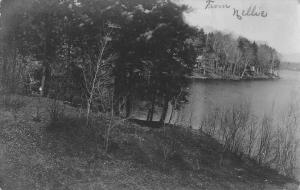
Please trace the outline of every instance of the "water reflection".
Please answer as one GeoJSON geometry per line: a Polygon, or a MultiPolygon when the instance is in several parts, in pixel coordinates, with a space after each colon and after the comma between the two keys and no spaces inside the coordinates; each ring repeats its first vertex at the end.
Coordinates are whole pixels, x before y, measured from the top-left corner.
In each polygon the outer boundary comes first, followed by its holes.
{"type": "MultiPolygon", "coordinates": [[[[296,117],[300,119],[300,111],[299,107],[300,99],[300,72],[283,70],[285,71],[281,71],[281,79],[274,81],[241,81],[237,82],[233,81],[194,81],[189,88],[190,93],[189,102],[172,120],[173,123],[191,126],[196,129],[200,128],[207,115],[212,115],[214,109],[218,109],[223,110],[246,102],[250,105],[251,114],[256,115],[258,119],[262,119],[265,114],[273,118],[273,122],[272,126],[278,126],[283,125],[282,122],[283,118],[287,115],[290,108],[293,107],[295,112],[296,117]]],[[[300,149],[298,149],[297,161],[299,159],[297,168],[295,169],[296,177],[300,180],[300,149]]],[[[300,134],[295,135],[300,139],[300,134]]],[[[298,132],[299,130],[299,122],[298,125],[298,132]]]]}
{"type": "Polygon", "coordinates": [[[178,115],[184,115],[182,122],[192,121],[191,125],[195,128],[198,128],[201,121],[207,112],[208,113],[212,108],[219,107],[227,107],[237,103],[250,102],[251,110],[258,116],[262,116],[267,113],[281,114],[279,113],[284,111],[288,105],[299,102],[300,92],[300,72],[283,70],[280,74],[281,78],[282,79],[273,81],[238,81],[240,82],[232,81],[194,81],[189,88],[190,90],[189,104],[185,105],[185,106],[178,115]],[[192,120],[190,118],[192,114],[192,120]]]}

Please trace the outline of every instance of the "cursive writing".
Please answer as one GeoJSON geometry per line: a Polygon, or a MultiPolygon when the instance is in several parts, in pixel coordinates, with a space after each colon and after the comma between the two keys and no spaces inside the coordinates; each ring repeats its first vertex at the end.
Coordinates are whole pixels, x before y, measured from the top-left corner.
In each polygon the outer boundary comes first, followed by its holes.
{"type": "Polygon", "coordinates": [[[263,17],[267,17],[268,15],[268,13],[266,11],[257,9],[256,5],[254,6],[247,7],[249,8],[244,10],[238,10],[240,9],[233,8],[233,16],[235,16],[238,20],[242,20],[243,17],[248,16],[263,17]]]}
{"type": "Polygon", "coordinates": [[[227,4],[215,4],[215,1],[211,0],[207,0],[206,3],[205,9],[221,8],[230,8],[231,6],[227,4]]]}
{"type": "Polygon", "coordinates": [[[237,18],[238,20],[242,20],[244,16],[245,17],[267,17],[268,15],[267,11],[260,9],[262,8],[257,8],[257,6],[256,5],[252,5],[250,6],[246,9],[238,9],[233,7],[229,4],[221,3],[216,3],[215,0],[206,0],[205,9],[225,9],[232,8],[233,12],[233,16],[237,18]]]}

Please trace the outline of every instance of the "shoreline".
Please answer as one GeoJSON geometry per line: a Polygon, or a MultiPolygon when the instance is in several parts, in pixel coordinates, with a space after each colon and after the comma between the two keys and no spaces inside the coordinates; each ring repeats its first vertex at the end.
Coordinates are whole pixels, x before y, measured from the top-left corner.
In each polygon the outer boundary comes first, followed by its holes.
{"type": "Polygon", "coordinates": [[[237,76],[225,77],[218,75],[213,75],[215,76],[210,75],[206,76],[198,73],[193,73],[192,75],[187,77],[188,78],[194,80],[200,80],[207,81],[205,80],[228,81],[258,81],[275,80],[279,80],[280,78],[280,76],[272,75],[264,75],[256,76],[244,77],[242,78],[237,76]]]}

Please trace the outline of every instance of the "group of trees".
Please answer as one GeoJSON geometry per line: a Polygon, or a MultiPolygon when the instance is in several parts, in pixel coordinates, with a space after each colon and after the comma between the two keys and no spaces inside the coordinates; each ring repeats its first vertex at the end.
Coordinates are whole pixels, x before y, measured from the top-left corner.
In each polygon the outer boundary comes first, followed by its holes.
{"type": "Polygon", "coordinates": [[[52,0],[2,0],[1,5],[1,80],[1,84],[9,90],[14,91],[28,85],[37,76],[41,84],[39,89],[44,96],[54,94],[55,96],[62,95],[71,102],[77,95],[85,99],[84,104],[90,109],[96,108],[105,111],[113,109],[116,114],[130,115],[132,101],[137,97],[150,102],[149,107],[148,120],[152,120],[155,107],[159,105],[164,108],[160,119],[164,122],[169,102],[177,103],[185,98],[186,93],[182,93],[184,87],[188,84],[185,76],[191,74],[196,55],[191,39],[198,31],[184,22],[183,13],[188,7],[176,5],[170,1],[152,0],[52,0]],[[37,67],[41,67],[38,72],[31,72],[37,67]]]}
{"type": "Polygon", "coordinates": [[[199,52],[198,63],[197,68],[205,74],[207,72],[221,75],[224,78],[238,77],[241,78],[245,77],[245,75],[251,75],[274,74],[274,70],[279,68],[280,61],[279,54],[276,50],[269,46],[265,44],[258,45],[255,41],[252,42],[246,38],[242,37],[235,38],[230,34],[224,34],[220,32],[217,32],[205,34],[203,30],[200,30],[195,40],[194,39],[195,46],[199,48],[199,52]]]}
{"type": "Polygon", "coordinates": [[[219,32],[206,34],[203,31],[190,26],[184,21],[183,14],[188,8],[184,6],[178,5],[169,0],[1,0],[1,53],[0,71],[1,75],[1,85],[13,93],[19,89],[29,88],[36,78],[39,82],[40,92],[45,96],[52,95],[73,102],[78,98],[89,110],[94,109],[102,111],[113,111],[124,116],[129,116],[131,112],[132,102],[138,98],[149,102],[147,119],[152,121],[156,106],[161,106],[161,122],[165,121],[169,104],[173,105],[172,110],[179,108],[181,103],[186,101],[187,94],[184,89],[188,84],[187,76],[191,74],[195,67],[197,57],[201,57],[198,65],[213,68],[214,72],[221,72],[225,74],[243,76],[249,66],[256,66],[258,72],[265,72],[276,65],[278,58],[276,51],[266,45],[259,45],[244,38],[235,39],[219,32]]]}

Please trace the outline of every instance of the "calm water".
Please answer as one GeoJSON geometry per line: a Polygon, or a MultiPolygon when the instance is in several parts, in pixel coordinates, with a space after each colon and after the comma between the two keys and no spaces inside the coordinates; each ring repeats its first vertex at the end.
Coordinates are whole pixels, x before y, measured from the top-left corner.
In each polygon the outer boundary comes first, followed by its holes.
{"type": "MultiPolygon", "coordinates": [[[[231,106],[234,104],[240,104],[246,102],[250,103],[252,113],[261,118],[265,114],[271,114],[276,119],[284,115],[287,111],[291,104],[296,105],[300,103],[300,72],[295,71],[281,70],[280,75],[281,79],[272,81],[194,81],[189,88],[190,95],[189,102],[180,113],[175,113],[179,119],[179,124],[192,124],[193,128],[199,128],[202,120],[209,111],[216,107],[221,108],[231,106]]],[[[298,165],[295,171],[297,179],[300,180],[300,148],[298,151],[298,165]]],[[[298,108],[298,117],[300,120],[300,111],[298,108]]],[[[298,132],[298,136],[300,140],[300,136],[298,132]]]]}
{"type": "Polygon", "coordinates": [[[227,107],[235,104],[239,104],[245,102],[249,102],[253,113],[258,116],[262,116],[264,114],[281,114],[285,112],[290,105],[300,102],[300,72],[294,71],[282,70],[280,73],[281,80],[259,81],[194,81],[189,88],[190,95],[189,102],[181,112],[181,122],[191,122],[193,127],[194,128],[198,128],[201,121],[205,115],[214,107],[227,107]]]}
{"type": "MultiPolygon", "coordinates": [[[[222,81],[210,80],[204,81],[198,80],[194,80],[191,84],[188,90],[190,94],[189,99],[189,103],[182,109],[178,112],[174,112],[171,122],[183,125],[192,125],[193,128],[197,129],[199,128],[204,117],[214,108],[229,108],[233,105],[238,105],[247,102],[250,104],[251,113],[255,115],[259,118],[262,118],[264,114],[273,116],[273,119],[278,119],[285,114],[286,114],[291,105],[300,105],[300,71],[281,70],[280,73],[281,80],[253,81],[222,81]]],[[[133,117],[142,119],[146,119],[146,115],[147,111],[146,106],[146,102],[138,102],[139,106],[135,108],[136,112],[133,117]]],[[[300,180],[300,148],[298,154],[298,168],[295,172],[298,179],[300,180]]],[[[154,116],[154,120],[158,120],[160,116],[160,110],[157,108],[157,112],[154,116]]],[[[167,121],[168,123],[171,110],[169,107],[167,121]]],[[[297,114],[300,121],[300,106],[297,114]]],[[[300,135],[298,134],[299,139],[300,139],[300,135]]]]}

